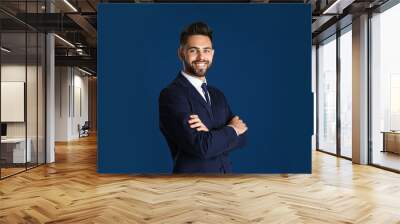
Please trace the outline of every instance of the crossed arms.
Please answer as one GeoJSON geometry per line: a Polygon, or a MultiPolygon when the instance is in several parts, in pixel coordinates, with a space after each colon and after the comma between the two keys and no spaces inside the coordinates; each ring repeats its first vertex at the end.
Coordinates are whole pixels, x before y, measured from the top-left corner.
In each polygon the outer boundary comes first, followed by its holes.
{"type": "Polygon", "coordinates": [[[217,129],[210,129],[206,127],[200,119],[199,116],[191,113],[190,105],[186,98],[181,94],[174,93],[171,91],[163,90],[160,95],[159,101],[160,123],[161,132],[169,139],[173,139],[175,144],[179,145],[181,149],[188,153],[198,157],[206,159],[214,157],[233,149],[244,145],[244,134],[247,130],[246,124],[238,117],[233,115],[228,105],[226,105],[227,111],[225,116],[229,118],[227,124],[217,129]]]}

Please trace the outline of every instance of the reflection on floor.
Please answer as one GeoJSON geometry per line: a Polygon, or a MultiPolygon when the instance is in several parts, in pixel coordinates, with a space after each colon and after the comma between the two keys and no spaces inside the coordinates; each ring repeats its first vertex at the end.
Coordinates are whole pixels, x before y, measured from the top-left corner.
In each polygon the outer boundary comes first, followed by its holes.
{"type": "Polygon", "coordinates": [[[373,164],[375,164],[393,169],[400,170],[400,155],[395,153],[389,152],[382,152],[377,150],[375,151],[374,151],[372,159],[373,160],[373,164]]]}
{"type": "Polygon", "coordinates": [[[24,168],[1,168],[1,177],[3,178],[11,175],[25,170],[25,166],[24,168]]]}
{"type": "MultiPolygon", "coordinates": [[[[7,165],[3,163],[4,164],[0,164],[3,166],[0,171],[1,173],[1,178],[4,178],[11,175],[18,173],[22,171],[25,171],[26,169],[25,164],[20,164],[16,165],[10,164],[7,165]]],[[[37,163],[29,163],[26,165],[27,167],[27,169],[38,166],[35,164],[37,163]]]]}

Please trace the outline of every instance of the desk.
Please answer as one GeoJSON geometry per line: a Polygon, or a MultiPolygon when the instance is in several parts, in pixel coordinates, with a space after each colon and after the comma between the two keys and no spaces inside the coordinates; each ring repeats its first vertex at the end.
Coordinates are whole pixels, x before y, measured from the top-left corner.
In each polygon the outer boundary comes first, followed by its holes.
{"type": "Polygon", "coordinates": [[[28,150],[25,150],[25,138],[8,138],[4,139],[1,139],[1,153],[2,159],[5,159],[6,163],[20,163],[31,162],[31,146],[32,142],[30,138],[27,138],[27,144],[28,142],[26,149],[28,150]]]}
{"type": "Polygon", "coordinates": [[[383,133],[383,148],[382,152],[390,152],[400,154],[400,131],[387,131],[383,132],[380,133],[383,133]]]}

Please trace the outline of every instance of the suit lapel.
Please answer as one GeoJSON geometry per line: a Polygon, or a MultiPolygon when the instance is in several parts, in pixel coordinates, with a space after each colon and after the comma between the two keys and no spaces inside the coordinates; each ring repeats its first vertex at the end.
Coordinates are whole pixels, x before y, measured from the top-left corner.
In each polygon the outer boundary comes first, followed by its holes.
{"type": "Polygon", "coordinates": [[[215,93],[212,87],[209,87],[208,90],[210,96],[211,106],[211,113],[214,114],[215,114],[214,112],[218,104],[217,97],[216,98],[215,93]]]}
{"type": "MultiPolygon", "coordinates": [[[[211,119],[213,118],[213,116],[211,108],[206,102],[204,99],[195,88],[184,76],[179,73],[176,79],[176,81],[180,83],[184,86],[185,86],[190,97],[191,98],[192,98],[199,102],[207,111],[208,112],[211,119]]],[[[211,105],[213,102],[213,100],[210,91],[209,92],[211,100],[211,105]]]]}

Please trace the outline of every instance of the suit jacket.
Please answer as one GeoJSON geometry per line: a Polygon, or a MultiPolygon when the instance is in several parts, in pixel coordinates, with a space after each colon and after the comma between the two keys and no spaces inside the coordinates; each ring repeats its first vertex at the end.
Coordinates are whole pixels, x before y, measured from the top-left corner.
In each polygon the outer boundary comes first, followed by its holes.
{"type": "Polygon", "coordinates": [[[169,85],[161,91],[159,98],[159,121],[160,129],[168,144],[173,161],[173,173],[227,173],[231,172],[231,163],[229,159],[229,152],[234,149],[245,145],[245,134],[238,136],[233,128],[225,125],[234,117],[223,93],[212,86],[207,86],[211,100],[211,108],[195,88],[184,76],[179,73],[175,80],[169,85]],[[190,127],[188,121],[191,114],[197,114],[203,123],[209,130],[209,132],[199,131],[190,127]]]}

